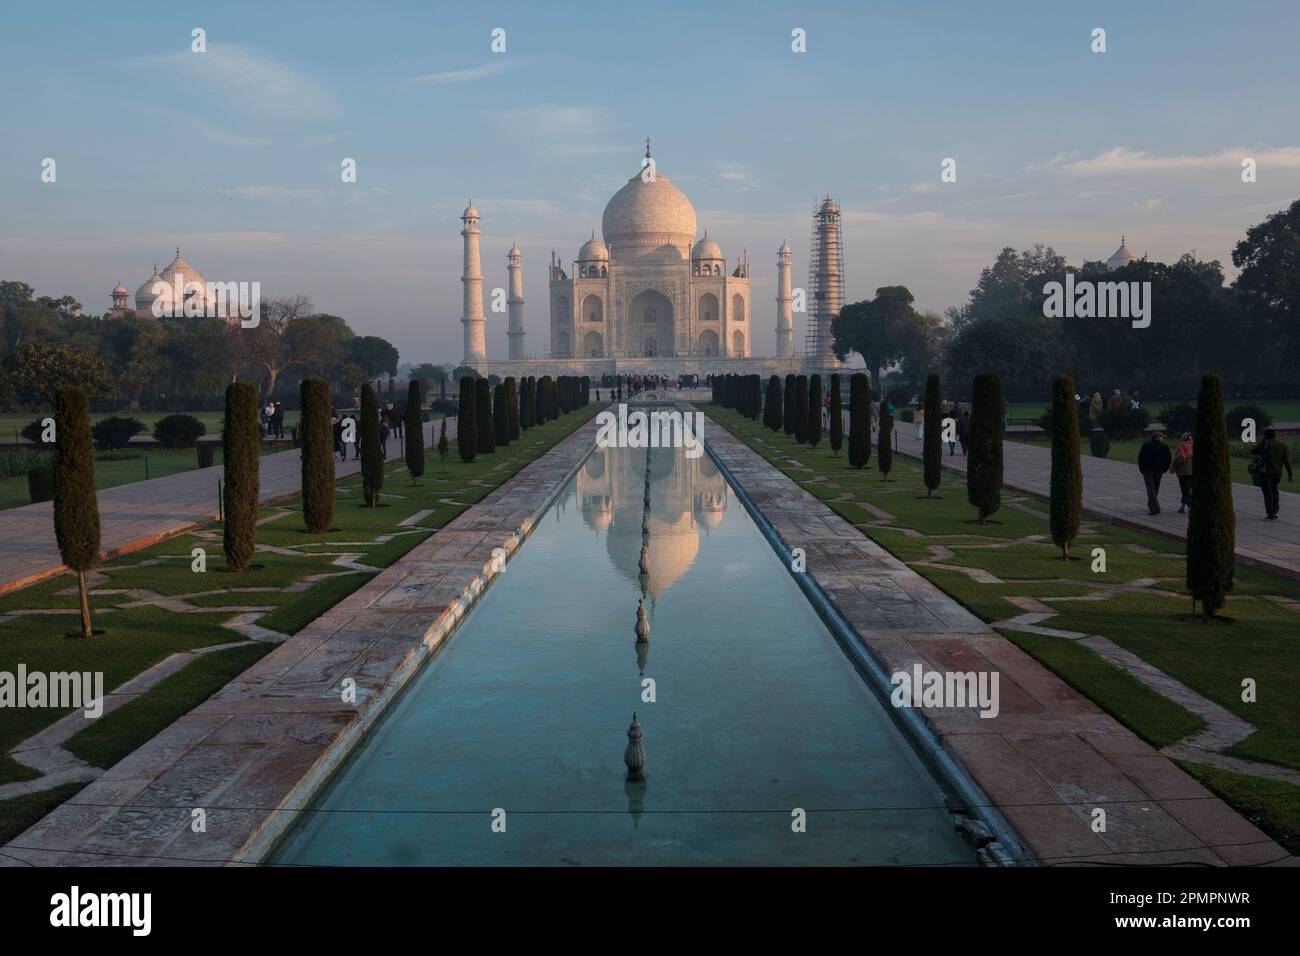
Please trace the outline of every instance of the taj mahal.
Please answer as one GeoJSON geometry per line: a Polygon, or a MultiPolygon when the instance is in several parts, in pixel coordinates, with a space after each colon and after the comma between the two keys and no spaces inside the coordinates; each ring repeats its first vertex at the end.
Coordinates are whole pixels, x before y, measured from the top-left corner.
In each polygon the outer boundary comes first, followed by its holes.
{"type": "MultiPolygon", "coordinates": [[[[837,365],[830,348],[829,321],[817,322],[817,310],[834,314],[842,303],[811,295],[809,347],[799,356],[794,346],[790,244],[783,242],[776,252],[777,295],[774,309],[757,309],[751,295],[750,261],[746,251],[729,261],[717,242],[699,230],[695,208],[685,194],[655,166],[648,140],[641,167],[609,200],[602,215],[600,238],[593,231],[569,263],[551,251],[548,273],[547,327],[544,347],[526,348],[522,272],[524,255],[517,243],[508,252],[507,328],[509,360],[487,362],[480,246],[480,214],[471,201],[461,215],[464,257],[462,318],[464,341],[462,364],[486,375],[633,374],[788,373],[805,371],[810,360],[819,368],[837,365]],[[757,321],[775,320],[777,356],[753,356],[753,330],[757,321]]],[[[837,281],[843,264],[836,259],[831,270],[837,281]]]]}

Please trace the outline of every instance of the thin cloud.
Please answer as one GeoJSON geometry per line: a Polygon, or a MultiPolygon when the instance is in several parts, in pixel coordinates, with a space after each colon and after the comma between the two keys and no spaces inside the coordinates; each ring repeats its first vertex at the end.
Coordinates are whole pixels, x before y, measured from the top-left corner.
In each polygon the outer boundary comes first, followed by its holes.
{"type": "Polygon", "coordinates": [[[464,69],[437,72],[415,76],[405,81],[408,85],[421,85],[428,86],[457,84],[482,80],[508,72],[520,65],[521,61],[517,58],[507,59],[503,57],[498,57],[478,66],[464,69]]]}
{"type": "Polygon", "coordinates": [[[333,118],[339,111],[338,99],[322,81],[307,73],[240,46],[232,44],[210,45],[206,53],[179,52],[132,58],[125,62],[161,69],[168,77],[169,83],[187,84],[233,108],[266,118],[319,120],[333,118]]]}
{"type": "MultiPolygon", "coordinates": [[[[160,118],[166,123],[155,128],[157,133],[165,133],[171,130],[182,130],[213,143],[232,146],[263,147],[270,145],[270,140],[239,134],[202,119],[192,114],[158,107],[132,103],[125,103],[126,107],[139,113],[160,118]]],[[[184,139],[183,133],[173,137],[177,139],[184,139]]]]}
{"type": "Polygon", "coordinates": [[[548,104],[530,107],[496,110],[495,119],[504,132],[519,140],[521,144],[550,159],[566,159],[631,152],[633,148],[628,144],[617,144],[609,141],[609,112],[595,107],[548,104]]]}
{"type": "Polygon", "coordinates": [[[729,191],[740,192],[749,192],[761,189],[761,184],[748,165],[735,162],[714,163],[719,180],[729,191]]]}
{"type": "Polygon", "coordinates": [[[1207,154],[1162,155],[1126,147],[1113,147],[1091,158],[1067,159],[1064,153],[1040,165],[1024,167],[1028,170],[1044,171],[1049,170],[1076,176],[1110,176],[1136,174],[1163,174],[1187,171],[1193,172],[1239,170],[1243,159],[1254,158],[1260,167],[1300,169],[1300,147],[1253,149],[1242,146],[1207,154]]]}

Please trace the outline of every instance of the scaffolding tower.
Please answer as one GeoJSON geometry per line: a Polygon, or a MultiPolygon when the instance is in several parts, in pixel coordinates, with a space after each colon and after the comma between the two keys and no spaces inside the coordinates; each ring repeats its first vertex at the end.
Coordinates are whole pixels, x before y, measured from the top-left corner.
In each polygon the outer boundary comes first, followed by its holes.
{"type": "Polygon", "coordinates": [[[834,354],[831,324],[842,308],[844,299],[843,283],[844,271],[840,205],[828,196],[815,209],[813,217],[808,289],[810,294],[804,352],[808,373],[826,374],[839,369],[840,363],[834,354]]]}

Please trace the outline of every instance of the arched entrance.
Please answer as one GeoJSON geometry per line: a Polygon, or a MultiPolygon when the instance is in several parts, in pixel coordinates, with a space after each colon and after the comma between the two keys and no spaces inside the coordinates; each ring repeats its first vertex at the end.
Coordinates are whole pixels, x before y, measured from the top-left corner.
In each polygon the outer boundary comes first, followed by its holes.
{"type": "Polygon", "coordinates": [[[633,298],[628,310],[628,350],[630,355],[651,357],[672,354],[674,338],[673,309],[671,301],[663,294],[655,290],[644,290],[633,298]]]}
{"type": "Polygon", "coordinates": [[[603,337],[599,332],[593,331],[589,331],[584,336],[582,342],[582,357],[599,358],[604,357],[603,337]]]}
{"type": "Polygon", "coordinates": [[[706,357],[716,357],[719,353],[719,339],[717,333],[712,329],[702,331],[698,338],[698,355],[706,357]]]}
{"type": "Polygon", "coordinates": [[[743,331],[737,330],[733,332],[731,339],[731,355],[738,357],[745,357],[745,337],[743,331]]]}

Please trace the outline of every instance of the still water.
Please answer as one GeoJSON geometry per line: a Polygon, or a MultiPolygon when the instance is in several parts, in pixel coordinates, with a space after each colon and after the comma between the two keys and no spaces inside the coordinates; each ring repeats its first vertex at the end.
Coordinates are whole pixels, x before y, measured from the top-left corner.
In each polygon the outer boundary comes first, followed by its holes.
{"type": "Polygon", "coordinates": [[[422,670],[281,844],[272,863],[330,865],[412,865],[973,864],[973,853],[954,832],[938,786],[853,667],[709,458],[687,459],[679,449],[651,452],[648,573],[639,574],[647,451],[599,448],[447,644],[422,670]],[[644,729],[645,780],[627,783],[624,752],[633,711],[644,729]],[[649,651],[638,655],[634,630],[638,598],[650,609],[649,651]],[[806,832],[795,832],[796,807],[806,813],[806,832]]]}

